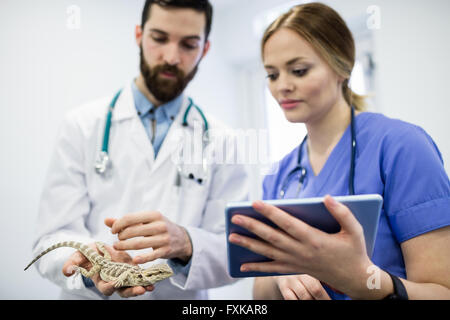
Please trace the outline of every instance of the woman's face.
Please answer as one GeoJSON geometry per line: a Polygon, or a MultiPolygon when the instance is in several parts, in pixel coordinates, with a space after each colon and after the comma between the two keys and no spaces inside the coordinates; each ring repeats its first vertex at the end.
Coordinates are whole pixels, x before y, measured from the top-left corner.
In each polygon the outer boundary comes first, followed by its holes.
{"type": "Polygon", "coordinates": [[[282,108],[288,121],[307,123],[317,121],[335,106],[342,97],[342,79],[336,74],[307,41],[295,32],[286,28],[281,28],[274,33],[265,44],[263,52],[264,65],[267,72],[269,83],[269,89],[282,108]]]}

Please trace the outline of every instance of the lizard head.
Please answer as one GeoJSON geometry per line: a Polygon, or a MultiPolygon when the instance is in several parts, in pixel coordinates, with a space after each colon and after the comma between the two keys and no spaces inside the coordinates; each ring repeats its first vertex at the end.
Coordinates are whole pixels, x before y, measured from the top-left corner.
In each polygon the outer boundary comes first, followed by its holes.
{"type": "Polygon", "coordinates": [[[156,283],[172,276],[173,272],[169,265],[165,264],[161,264],[159,265],[155,265],[143,270],[139,273],[137,275],[137,281],[140,283],[137,285],[143,286],[152,285],[156,283]]]}

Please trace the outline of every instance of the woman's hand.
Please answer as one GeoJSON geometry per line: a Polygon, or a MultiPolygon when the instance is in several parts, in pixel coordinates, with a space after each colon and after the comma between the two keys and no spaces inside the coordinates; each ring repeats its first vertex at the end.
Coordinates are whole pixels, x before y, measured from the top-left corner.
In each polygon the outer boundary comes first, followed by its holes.
{"type": "Polygon", "coordinates": [[[279,276],[273,278],[279,289],[283,299],[288,300],[331,300],[331,299],[326,291],[323,287],[320,281],[308,275],[301,275],[279,276]]]}
{"type": "Polygon", "coordinates": [[[332,197],[328,196],[323,201],[328,210],[341,226],[340,232],[335,234],[328,234],[306,224],[300,220],[273,206],[258,201],[253,204],[253,208],[276,224],[281,229],[277,230],[253,218],[237,215],[232,218],[233,223],[245,228],[260,237],[263,241],[235,234],[231,234],[229,238],[230,242],[239,245],[273,260],[269,262],[251,263],[244,264],[240,267],[243,272],[250,271],[307,274],[347,294],[361,290],[362,286],[366,286],[368,277],[367,270],[369,266],[373,265],[367,255],[363,231],[362,227],[347,207],[337,202],[332,197]]]}

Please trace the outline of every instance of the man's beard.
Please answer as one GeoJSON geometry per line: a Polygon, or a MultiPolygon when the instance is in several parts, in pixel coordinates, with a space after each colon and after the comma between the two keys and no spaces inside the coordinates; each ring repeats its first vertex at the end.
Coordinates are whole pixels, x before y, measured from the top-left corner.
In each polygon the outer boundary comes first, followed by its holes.
{"type": "Polygon", "coordinates": [[[186,77],[184,72],[177,67],[166,64],[162,65],[157,65],[152,68],[147,64],[143,55],[143,51],[141,47],[140,56],[140,69],[146,85],[151,94],[161,103],[166,103],[178,97],[184,90],[197,72],[198,68],[198,63],[195,67],[186,77]],[[174,75],[177,78],[172,80],[161,78],[160,75],[163,72],[168,72],[174,75]]]}

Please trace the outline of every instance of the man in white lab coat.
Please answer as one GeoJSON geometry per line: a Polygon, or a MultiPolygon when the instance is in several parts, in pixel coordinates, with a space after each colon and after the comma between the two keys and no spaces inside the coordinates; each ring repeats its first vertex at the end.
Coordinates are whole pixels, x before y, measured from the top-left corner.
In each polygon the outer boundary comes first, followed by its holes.
{"type": "MultiPolygon", "coordinates": [[[[141,50],[140,75],[125,85],[114,107],[109,138],[109,154],[112,164],[105,174],[98,174],[93,167],[101,150],[104,137],[106,113],[112,96],[89,103],[69,113],[61,128],[43,192],[39,212],[38,234],[33,250],[35,255],[59,241],[77,241],[92,245],[96,241],[106,242],[113,260],[141,264],[144,268],[156,263],[168,262],[176,272],[174,276],[153,286],[116,289],[96,276],[89,280],[79,274],[73,275],[73,265],[88,266],[88,262],[80,253],[68,248],[60,248],[43,257],[36,263],[39,273],[62,288],[61,299],[96,299],[137,297],[141,299],[207,299],[207,289],[232,283],[227,271],[224,209],[227,202],[245,200],[247,196],[248,182],[244,166],[231,163],[209,162],[206,170],[185,169],[175,163],[173,155],[178,152],[180,132],[192,133],[196,124],[215,130],[226,129],[221,123],[196,108],[189,108],[190,101],[182,92],[195,75],[198,65],[209,49],[208,37],[211,26],[212,8],[207,0],[146,0],[141,25],[136,27],[136,41],[141,50]]],[[[226,158],[234,158],[233,150],[227,150],[226,158]]]]}

